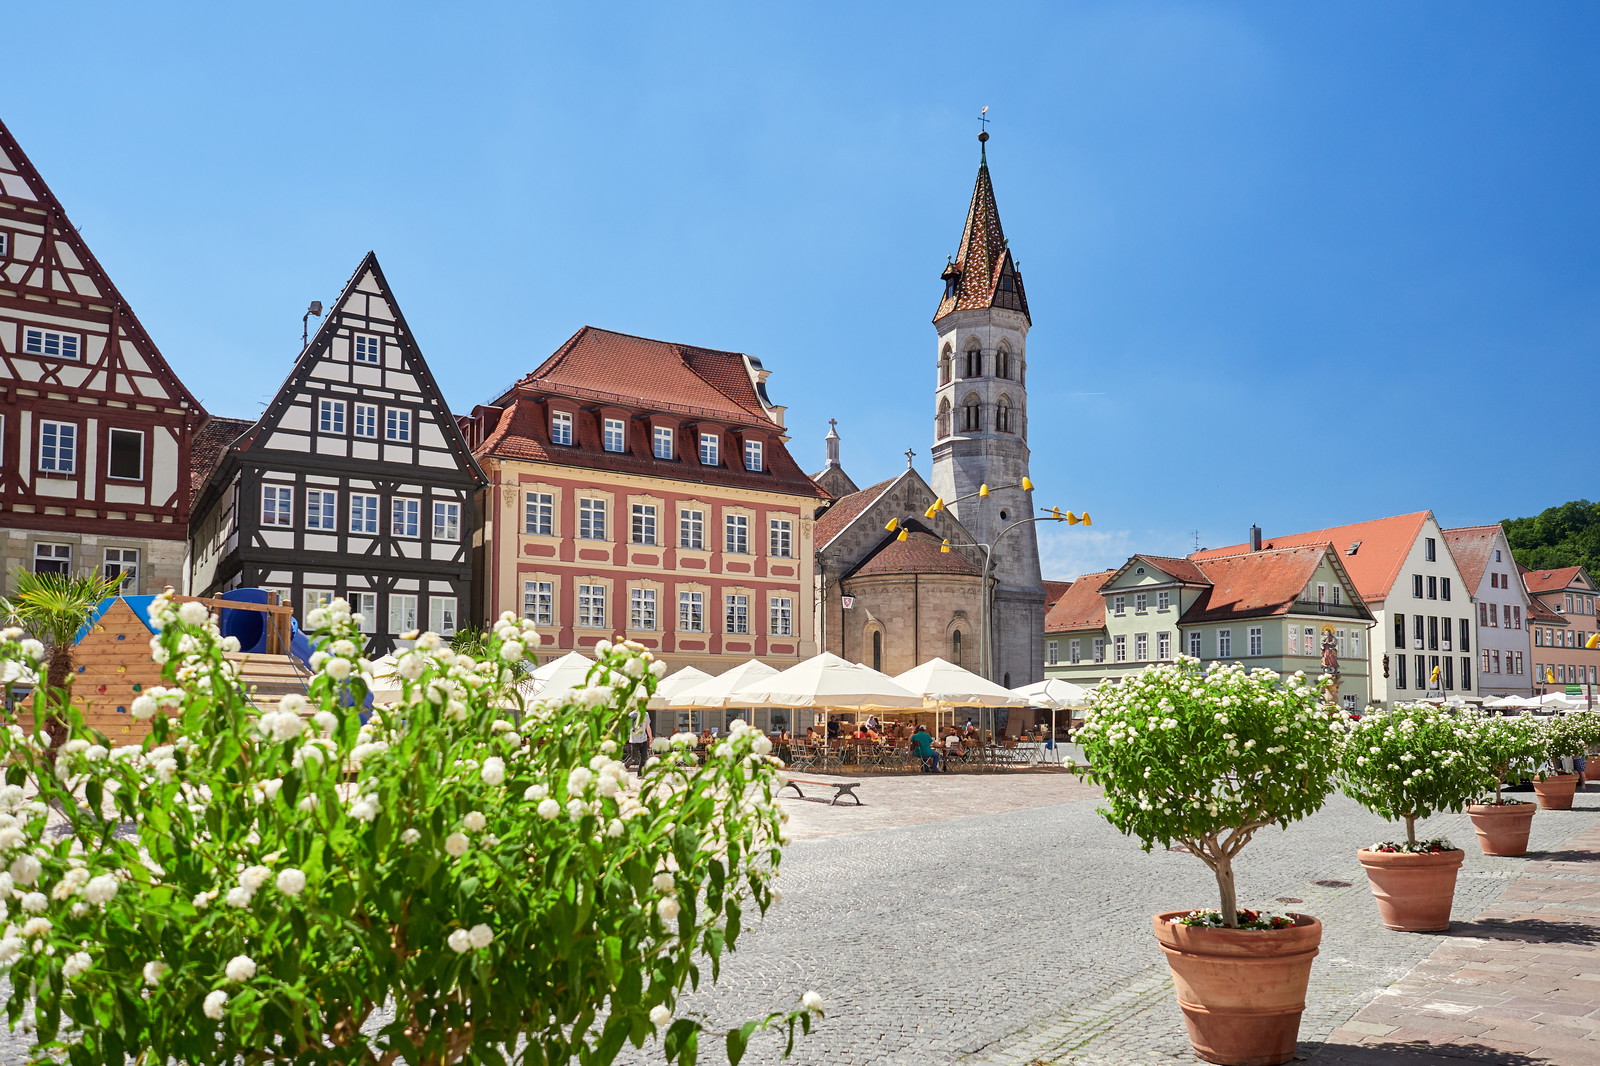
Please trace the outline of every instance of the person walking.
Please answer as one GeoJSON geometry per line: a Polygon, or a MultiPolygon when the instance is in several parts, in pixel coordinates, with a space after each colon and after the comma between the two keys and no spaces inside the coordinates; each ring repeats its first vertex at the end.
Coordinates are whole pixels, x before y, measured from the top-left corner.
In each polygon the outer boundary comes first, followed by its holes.
{"type": "Polygon", "coordinates": [[[642,770],[643,765],[647,758],[653,738],[653,730],[648,712],[636,709],[633,713],[633,728],[629,736],[625,750],[625,763],[637,772],[642,770]]]}

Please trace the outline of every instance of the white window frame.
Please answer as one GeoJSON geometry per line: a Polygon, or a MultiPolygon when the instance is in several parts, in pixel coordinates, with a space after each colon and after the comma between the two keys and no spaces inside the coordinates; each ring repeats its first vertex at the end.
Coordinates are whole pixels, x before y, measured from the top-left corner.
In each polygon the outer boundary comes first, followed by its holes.
{"type": "Polygon", "coordinates": [[[536,579],[523,581],[523,617],[537,625],[550,626],[555,625],[555,587],[553,582],[536,579]]]}
{"type": "Polygon", "coordinates": [[[392,442],[411,443],[413,435],[413,414],[411,410],[404,408],[388,407],[385,412],[385,440],[392,442]]]}
{"type": "Polygon", "coordinates": [[[1113,614],[1120,616],[1126,615],[1126,595],[1117,595],[1112,597],[1112,602],[1113,614]]]}
{"type": "Polygon", "coordinates": [[[302,620],[307,619],[313,611],[328,607],[335,597],[334,591],[325,589],[308,589],[303,590],[302,601],[304,613],[302,620]]]}
{"type": "Polygon", "coordinates": [[[1081,638],[1073,638],[1068,641],[1068,660],[1070,664],[1078,664],[1081,662],[1082,650],[1082,643],[1081,638]]]}
{"type": "Polygon", "coordinates": [[[698,591],[680,591],[678,595],[678,631],[688,633],[705,633],[705,593],[698,591]]]}
{"type": "Polygon", "coordinates": [[[771,519],[769,523],[769,557],[788,559],[793,558],[793,524],[791,520],[783,519],[771,519]]]}
{"type": "Polygon", "coordinates": [[[679,549],[701,551],[705,550],[705,511],[700,509],[686,508],[679,510],[679,549]]]}
{"type": "Polygon", "coordinates": [[[344,435],[348,424],[347,419],[348,408],[347,401],[342,399],[320,398],[318,402],[318,433],[344,435]]]}
{"type": "Polygon", "coordinates": [[[315,488],[308,488],[305,495],[305,529],[310,530],[337,532],[338,497],[334,490],[315,488]]]}
{"type": "Polygon", "coordinates": [[[351,606],[352,613],[361,616],[359,631],[368,635],[376,633],[378,596],[376,592],[359,590],[347,593],[347,599],[351,606]]]}
{"type": "Polygon", "coordinates": [[[1192,631],[1188,634],[1188,654],[1193,658],[1200,659],[1203,649],[1203,640],[1202,633],[1198,630],[1192,631]]]}
{"type": "Polygon", "coordinates": [[[354,332],[352,336],[351,347],[353,363],[365,365],[381,365],[382,357],[382,339],[378,335],[359,332],[354,332]]]}
{"type": "Polygon", "coordinates": [[[725,532],[724,553],[729,554],[749,554],[749,517],[744,515],[730,514],[725,516],[725,532]]]}
{"type": "Polygon", "coordinates": [[[573,417],[571,413],[562,411],[551,411],[550,416],[550,437],[552,445],[573,446],[574,432],[573,417]]]}
{"type": "Polygon", "coordinates": [[[1264,654],[1264,636],[1262,627],[1252,626],[1247,629],[1247,642],[1248,656],[1257,657],[1264,654]]]}
{"type": "Polygon", "coordinates": [[[1231,628],[1217,630],[1218,659],[1232,658],[1232,635],[1231,628]]]}
{"type": "Polygon", "coordinates": [[[381,512],[381,498],[378,494],[364,493],[350,493],[348,505],[349,509],[348,532],[361,535],[376,535],[380,534],[381,512]]]}
{"type": "Polygon", "coordinates": [[[553,536],[555,527],[555,515],[554,494],[536,491],[525,491],[524,498],[523,531],[525,535],[553,536]]]}
{"type": "Polygon", "coordinates": [[[432,537],[435,541],[448,542],[459,542],[461,538],[461,506],[460,502],[435,500],[432,509],[432,537]]]}
{"type": "Polygon", "coordinates": [[[448,637],[455,634],[459,625],[459,597],[435,595],[429,597],[429,630],[448,637]]]}
{"type": "Polygon", "coordinates": [[[1095,663],[1104,663],[1105,659],[1105,639],[1101,637],[1092,638],[1092,661],[1095,663]]]}
{"type": "Polygon", "coordinates": [[[376,439],[378,435],[379,409],[378,404],[362,403],[358,402],[353,404],[352,427],[354,436],[360,438],[376,439]]]}
{"type": "Polygon", "coordinates": [[[22,350],[24,354],[54,359],[81,361],[83,353],[83,340],[81,334],[30,327],[24,329],[22,350]]]}
{"type": "Polygon", "coordinates": [[[53,573],[70,574],[73,560],[71,543],[35,542],[32,565],[34,573],[53,573]],[[40,570],[39,565],[42,561],[50,565],[46,570],[40,570]],[[59,570],[55,568],[58,563],[61,567],[59,570]]]}
{"type": "Polygon", "coordinates": [[[1121,634],[1113,636],[1113,662],[1119,663],[1127,661],[1127,647],[1126,636],[1121,634]]]}
{"type": "Polygon", "coordinates": [[[745,440],[744,445],[744,462],[746,470],[752,472],[762,472],[764,468],[764,449],[763,442],[758,440],[745,440]]]}
{"type": "Polygon", "coordinates": [[[1148,610],[1148,594],[1143,592],[1135,593],[1134,600],[1134,608],[1136,614],[1145,614],[1148,610]]]}
{"type": "Polygon", "coordinates": [[[745,594],[725,594],[725,633],[729,635],[749,635],[749,596],[745,594]]]}
{"type": "Polygon", "coordinates": [[[577,628],[590,629],[607,629],[606,612],[606,585],[578,584],[577,589],[577,628]]]}
{"type": "Polygon", "coordinates": [[[418,595],[413,593],[390,592],[388,598],[389,631],[396,635],[419,629],[418,595]]]}
{"type": "Polygon", "coordinates": [[[579,516],[577,538],[582,540],[603,541],[607,540],[608,501],[602,498],[590,497],[579,497],[579,516]]]}
{"type": "Polygon", "coordinates": [[[403,539],[420,539],[422,526],[421,515],[421,498],[397,496],[391,498],[391,535],[403,539]]]}
{"type": "Polygon", "coordinates": [[[700,464],[704,466],[717,466],[720,462],[720,437],[717,433],[701,432],[699,442],[699,454],[700,464]]]}
{"type": "Polygon", "coordinates": [[[637,545],[658,546],[659,535],[658,506],[653,504],[636,503],[631,505],[630,534],[630,542],[637,545]]]}
{"type": "Polygon", "coordinates": [[[1046,665],[1058,665],[1060,661],[1060,649],[1059,640],[1053,639],[1046,641],[1046,665]]]}
{"type": "Polygon", "coordinates": [[[1172,656],[1172,635],[1170,631],[1161,631],[1157,633],[1156,650],[1157,659],[1163,661],[1170,660],[1172,656]]]}
{"type": "Polygon", "coordinates": [[[671,460],[674,456],[674,430],[670,427],[655,426],[652,430],[652,455],[658,459],[671,460]]]}
{"type": "Polygon", "coordinates": [[[38,469],[43,473],[76,474],[79,434],[78,423],[42,419],[39,424],[38,469]],[[47,446],[54,453],[47,458],[46,453],[47,446]]]}
{"type": "Polygon", "coordinates": [[[138,580],[141,561],[140,549],[120,547],[106,547],[103,551],[101,573],[104,578],[121,577],[119,592],[124,595],[137,593],[138,580]]]}
{"type": "Polygon", "coordinates": [[[1142,662],[1149,661],[1149,635],[1146,633],[1136,633],[1134,643],[1134,661],[1142,662]]]}
{"type": "Polygon", "coordinates": [[[106,470],[108,479],[132,481],[143,481],[146,475],[146,435],[145,431],[113,427],[108,430],[106,470]],[[137,474],[118,474],[113,471],[113,463],[117,454],[116,440],[119,436],[136,438],[138,445],[137,474]]]}
{"type": "Polygon", "coordinates": [[[1170,609],[1170,601],[1171,595],[1170,590],[1159,590],[1156,594],[1156,609],[1159,611],[1165,611],[1170,609]]]}
{"type": "Polygon", "coordinates": [[[621,453],[625,451],[626,445],[626,423],[620,419],[604,418],[602,425],[602,444],[604,452],[621,453]]]}
{"type": "Polygon", "coordinates": [[[793,597],[774,597],[769,600],[769,635],[776,637],[793,637],[793,597]]]}
{"type": "Polygon", "coordinates": [[[272,484],[266,484],[261,486],[261,496],[259,524],[263,527],[287,528],[294,526],[294,487],[272,484]]]}
{"type": "Polygon", "coordinates": [[[654,631],[658,628],[657,606],[657,589],[648,587],[632,587],[629,591],[630,606],[629,625],[630,630],[639,631],[654,631]]]}

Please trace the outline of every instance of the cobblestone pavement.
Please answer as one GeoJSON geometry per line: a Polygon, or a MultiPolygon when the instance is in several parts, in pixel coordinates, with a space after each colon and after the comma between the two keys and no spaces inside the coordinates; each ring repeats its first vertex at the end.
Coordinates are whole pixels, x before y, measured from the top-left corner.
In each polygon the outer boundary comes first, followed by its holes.
{"type": "MultiPolygon", "coordinates": [[[[1214,902],[1215,884],[1206,868],[1190,855],[1160,851],[1146,855],[1097,816],[1092,797],[951,819],[951,806],[1003,802],[983,794],[1019,783],[1000,776],[948,787],[979,795],[946,802],[940,777],[933,786],[914,779],[873,779],[861,789],[868,804],[929,808],[947,820],[797,840],[784,859],[784,902],[747,932],[718,983],[679,1005],[723,1028],[792,1004],[809,988],[824,996],[829,1014],[795,1049],[793,1063],[834,1065],[1133,1066],[1197,1061],[1189,1050],[1164,962],[1149,930],[1149,914],[1214,902]]],[[[1358,1048],[1362,1010],[1436,952],[1441,943],[1466,944],[1461,938],[1390,932],[1381,926],[1354,851],[1392,833],[1380,820],[1336,795],[1319,814],[1284,831],[1266,830],[1240,855],[1241,903],[1314,913],[1326,926],[1302,1027],[1302,1052],[1309,1057],[1334,1033],[1335,1047],[1358,1048]]],[[[1440,816],[1422,827],[1427,834],[1448,836],[1469,849],[1456,894],[1456,921],[1528,912],[1528,903],[1492,910],[1545,883],[1588,884],[1535,860],[1482,857],[1465,816],[1440,816]]],[[[1571,812],[1542,812],[1535,818],[1531,849],[1560,854],[1582,832],[1600,827],[1600,795],[1590,794],[1571,812]]],[[[852,809],[785,799],[797,827],[854,816],[852,809]]],[[[778,1062],[782,1043],[768,1034],[753,1040],[747,1062],[778,1062]]],[[[1591,944],[1562,965],[1600,973],[1600,956],[1591,944]]],[[[1477,1058],[1487,1062],[1593,1062],[1555,1056],[1544,1058],[1477,1058]]],[[[634,1062],[660,1061],[659,1050],[647,1049],[634,1062]]],[[[721,1062],[719,1050],[707,1048],[703,1058],[721,1062]]],[[[1429,977],[1412,994],[1428,997],[1429,977]]]]}

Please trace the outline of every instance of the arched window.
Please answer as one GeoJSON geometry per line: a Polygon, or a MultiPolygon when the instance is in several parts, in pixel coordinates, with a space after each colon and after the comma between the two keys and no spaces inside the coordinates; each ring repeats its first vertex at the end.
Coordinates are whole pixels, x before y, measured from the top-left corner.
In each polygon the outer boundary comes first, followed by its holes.
{"type": "Polygon", "coordinates": [[[936,425],[936,436],[941,439],[950,435],[950,427],[951,409],[948,397],[940,400],[937,416],[936,425]]]}
{"type": "Polygon", "coordinates": [[[963,666],[963,634],[961,630],[957,629],[952,633],[951,640],[951,662],[958,666],[963,666]]]}
{"type": "Polygon", "coordinates": [[[967,378],[976,378],[982,376],[982,358],[981,349],[974,347],[968,349],[965,355],[965,364],[962,377],[967,378]]]}
{"type": "Polygon", "coordinates": [[[982,428],[981,406],[978,397],[974,394],[968,396],[964,402],[962,410],[962,432],[979,432],[982,428]]]}
{"type": "Polygon", "coordinates": [[[1002,396],[998,402],[996,410],[996,431],[1004,433],[1013,433],[1012,422],[1012,404],[1008,397],[1002,396]]]}
{"type": "Polygon", "coordinates": [[[872,666],[874,670],[882,671],[883,666],[883,644],[881,631],[875,631],[872,635],[872,666]]]}
{"type": "Polygon", "coordinates": [[[939,383],[942,385],[950,382],[952,376],[953,352],[948,344],[941,353],[939,364],[939,383]]]}
{"type": "Polygon", "coordinates": [[[997,350],[995,358],[995,376],[1004,379],[1012,378],[1011,361],[1011,354],[1008,349],[1003,346],[997,350]]]}

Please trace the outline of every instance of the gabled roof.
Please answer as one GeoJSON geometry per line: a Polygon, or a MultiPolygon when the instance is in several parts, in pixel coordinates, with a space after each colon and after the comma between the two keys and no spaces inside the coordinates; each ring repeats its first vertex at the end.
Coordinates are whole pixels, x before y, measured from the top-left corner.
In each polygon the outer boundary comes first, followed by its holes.
{"type": "Polygon", "coordinates": [[[213,416],[190,444],[190,482],[191,500],[197,497],[231,446],[256,425],[255,421],[213,416]]]}
{"type": "Polygon", "coordinates": [[[1073,583],[1069,581],[1045,580],[1042,583],[1045,595],[1044,600],[1046,611],[1065,594],[1073,583]]]}
{"type": "Polygon", "coordinates": [[[495,402],[503,405],[517,389],[559,394],[627,407],[646,406],[657,410],[744,426],[761,426],[780,430],[758,381],[761,364],[749,355],[645,338],[584,325],[538,367],[495,402]]]}
{"type": "MultiPolygon", "coordinates": [[[[1433,516],[1430,510],[1297,534],[1273,537],[1263,541],[1262,549],[1271,549],[1320,544],[1332,544],[1340,562],[1353,580],[1362,599],[1369,603],[1380,602],[1388,596],[1411,548],[1420,534],[1425,522],[1433,516]],[[1359,545],[1352,555],[1351,548],[1359,545]]],[[[1249,551],[1249,544],[1239,544],[1193,553],[1188,558],[1203,564],[1207,559],[1240,554],[1249,551]]]]}
{"type": "Polygon", "coordinates": [[[1187,559],[1140,554],[1136,554],[1115,572],[1108,583],[1114,582],[1130,569],[1140,562],[1155,568],[1182,584],[1203,585],[1207,583],[1207,577],[1198,565],[1187,559]]]}
{"type": "Polygon", "coordinates": [[[1470,594],[1476,594],[1492,556],[1492,549],[1503,533],[1502,527],[1496,524],[1442,530],[1442,535],[1470,594]]]}
{"type": "Polygon", "coordinates": [[[1581,565],[1563,568],[1542,570],[1525,570],[1523,575],[1526,588],[1530,593],[1537,594],[1562,591],[1573,585],[1584,569],[1581,565]]]}
{"type": "Polygon", "coordinates": [[[1570,625],[1567,617],[1554,611],[1540,599],[1530,597],[1526,611],[1526,619],[1530,625],[1536,623],[1546,625],[1570,625]]]}
{"type": "MultiPolygon", "coordinates": [[[[126,301],[68,217],[60,203],[4,123],[0,121],[0,202],[10,201],[25,209],[44,210],[49,219],[50,241],[64,244],[78,261],[76,268],[47,241],[34,267],[12,273],[10,281],[35,292],[56,293],[71,300],[110,305],[113,320],[144,358],[152,374],[167,388],[170,401],[192,408],[200,420],[206,416],[203,407],[175,374],[126,301]],[[64,293],[55,287],[63,282],[64,293]]],[[[16,267],[24,262],[13,248],[11,263],[16,267]]],[[[49,304],[40,302],[36,310],[48,313],[49,304]]]]}
{"type": "Polygon", "coordinates": [[[1084,575],[1073,581],[1065,592],[1046,612],[1045,629],[1047,633],[1089,629],[1099,629],[1105,627],[1105,601],[1101,593],[1102,587],[1117,571],[1108,570],[1084,575]]]}
{"type": "Polygon", "coordinates": [[[905,541],[900,540],[897,534],[885,533],[885,542],[845,577],[849,578],[890,575],[915,574],[954,575],[980,577],[982,572],[976,564],[957,551],[945,552],[941,550],[941,540],[929,533],[919,530],[910,530],[905,541]]]}
{"type": "Polygon", "coordinates": [[[823,549],[874,503],[904,475],[902,474],[836,500],[816,521],[814,529],[814,544],[819,551],[823,549]]]}
{"type": "Polygon", "coordinates": [[[943,275],[946,281],[954,280],[954,287],[944,295],[934,317],[936,321],[952,311],[1004,307],[1029,315],[1021,279],[1008,248],[1001,224],[986,159],[986,147],[980,153],[980,164],[957,255],[943,275]],[[1010,278],[1009,287],[1002,287],[1002,278],[1010,278]]]}
{"type": "MultiPolygon", "coordinates": [[[[1201,564],[1208,587],[1180,618],[1180,625],[1287,614],[1293,610],[1322,561],[1331,555],[1326,543],[1257,551],[1206,559],[1201,564]]],[[[1357,601],[1352,604],[1367,620],[1372,617],[1363,603],[1357,601]]]]}

